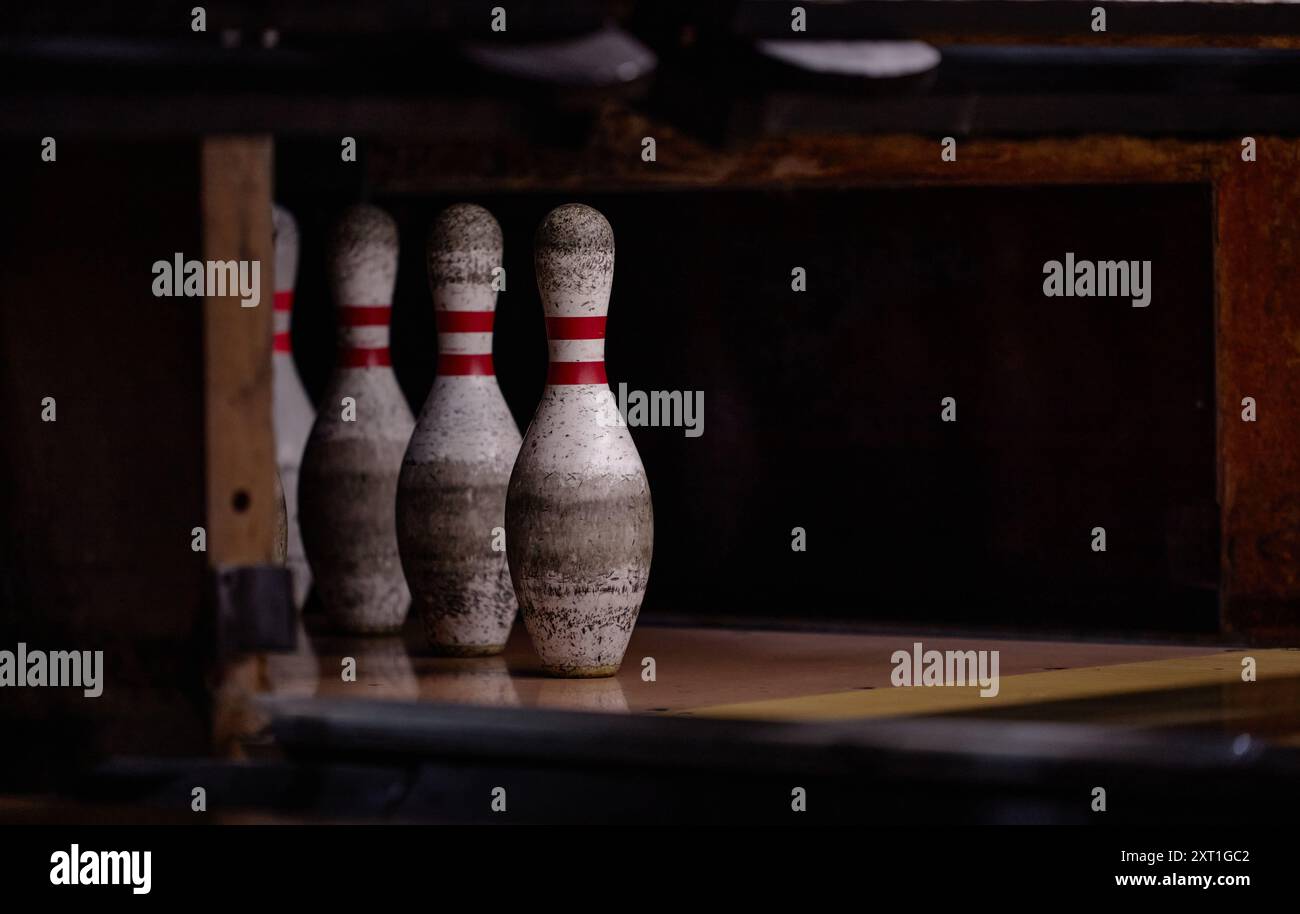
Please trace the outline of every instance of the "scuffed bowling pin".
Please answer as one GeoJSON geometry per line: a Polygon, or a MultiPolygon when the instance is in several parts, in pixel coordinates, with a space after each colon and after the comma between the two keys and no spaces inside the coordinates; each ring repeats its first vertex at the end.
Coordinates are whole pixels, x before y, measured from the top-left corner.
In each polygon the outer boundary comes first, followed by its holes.
{"type": "Polygon", "coordinates": [[[462,203],[443,212],[435,222],[428,241],[427,265],[438,330],[438,373],[405,454],[397,493],[397,532],[402,564],[431,650],[456,657],[497,654],[503,649],[517,609],[502,540],[507,486],[522,438],[497,384],[492,361],[492,332],[497,297],[493,271],[501,265],[502,237],[497,221],[483,208],[462,203]]]}
{"type": "Polygon", "coordinates": [[[395,526],[395,495],[402,457],[415,423],[390,366],[389,320],[398,259],[397,228],[391,217],[376,207],[361,204],[347,210],[334,230],[329,253],[330,280],[338,315],[338,363],[321,401],[300,470],[299,510],[303,540],[323,607],[336,629],[356,633],[394,632],[401,628],[408,609],[409,595],[398,557],[395,526]]]}
{"type": "Polygon", "coordinates": [[[294,363],[290,338],[290,329],[294,291],[299,255],[299,235],[296,221],[286,208],[275,204],[273,211],[275,266],[273,369],[273,419],[276,442],[276,460],[286,508],[286,564],[292,576],[294,604],[301,610],[310,590],[311,574],[303,548],[298,515],[298,475],[303,452],[312,428],[315,411],[306,393],[294,363]]]}
{"type": "Polygon", "coordinates": [[[614,267],[614,241],[611,226],[597,210],[573,203],[553,210],[539,227],[535,242],[535,267],[546,320],[550,357],[547,383],[511,475],[506,508],[507,551],[515,590],[530,637],[547,672],[564,677],[612,676],[619,668],[644,596],[652,556],[653,518],[649,489],[642,463],[608,386],[604,366],[604,334],[614,267]]]}

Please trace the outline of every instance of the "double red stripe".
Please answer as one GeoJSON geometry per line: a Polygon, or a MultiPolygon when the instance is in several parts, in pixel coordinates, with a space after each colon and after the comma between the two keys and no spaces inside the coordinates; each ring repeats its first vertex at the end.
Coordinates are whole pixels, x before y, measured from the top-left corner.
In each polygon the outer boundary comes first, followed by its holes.
{"type": "MultiPolygon", "coordinates": [[[[339,325],[346,327],[389,326],[391,314],[391,304],[366,306],[362,305],[345,305],[339,307],[339,325]]],[[[391,355],[388,346],[382,347],[348,347],[340,350],[338,364],[342,367],[354,368],[361,367],[391,366],[391,355]]]]}
{"type": "MultiPolygon", "coordinates": [[[[547,337],[551,341],[574,340],[599,340],[606,336],[606,316],[584,316],[580,317],[546,317],[547,337]]],[[[555,385],[606,384],[607,379],[604,361],[582,362],[551,361],[548,370],[547,384],[555,385]]]]}
{"type": "MultiPolygon", "coordinates": [[[[291,313],[294,295],[292,290],[285,291],[275,291],[273,298],[273,308],[275,312],[291,313]]],[[[274,333],[273,344],[273,351],[287,353],[291,352],[290,334],[287,330],[274,333]]]]}

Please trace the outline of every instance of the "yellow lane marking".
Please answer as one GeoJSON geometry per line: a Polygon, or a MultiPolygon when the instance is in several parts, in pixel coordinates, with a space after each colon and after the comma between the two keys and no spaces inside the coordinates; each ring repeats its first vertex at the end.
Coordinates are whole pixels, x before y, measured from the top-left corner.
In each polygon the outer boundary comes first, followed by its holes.
{"type": "Polygon", "coordinates": [[[676,712],[683,715],[738,719],[805,721],[924,715],[971,710],[989,710],[1048,701],[1109,696],[1132,693],[1242,682],[1243,657],[1254,657],[1258,679],[1300,676],[1300,651],[1281,649],[1226,651],[1201,656],[1021,674],[1001,678],[999,692],[995,697],[981,698],[978,687],[894,687],[886,685],[872,690],[857,690],[702,707],[676,712]]]}

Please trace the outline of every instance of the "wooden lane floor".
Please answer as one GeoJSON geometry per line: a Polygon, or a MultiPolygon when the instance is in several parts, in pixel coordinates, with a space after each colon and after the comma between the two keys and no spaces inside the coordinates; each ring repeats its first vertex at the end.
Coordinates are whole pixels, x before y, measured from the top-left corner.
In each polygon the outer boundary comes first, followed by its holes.
{"type": "Polygon", "coordinates": [[[558,680],[543,675],[521,626],[517,626],[503,656],[463,660],[422,655],[417,632],[404,638],[344,638],[317,633],[303,640],[296,655],[270,655],[265,662],[265,692],[298,697],[394,699],[433,703],[788,721],[821,721],[933,715],[1090,723],[1129,728],[1201,727],[1300,746],[1300,651],[1226,649],[1208,646],[1033,640],[1000,640],[930,635],[817,633],[725,628],[638,626],[619,675],[603,680],[558,680]],[[918,640],[929,651],[998,651],[998,695],[984,699],[978,687],[893,687],[894,652],[911,651],[918,640]],[[1253,657],[1258,682],[1242,682],[1242,660],[1253,657]],[[356,681],[343,678],[345,658],[355,659],[356,681]]]}
{"type": "Polygon", "coordinates": [[[698,716],[733,719],[817,721],[929,716],[1089,724],[1136,729],[1187,728],[1210,729],[1233,735],[1246,734],[1295,745],[1300,734],[1300,650],[1222,650],[1183,657],[1080,666],[1001,676],[997,696],[982,697],[978,688],[931,687],[831,692],[771,700],[702,707],[686,712],[698,716]],[[1257,681],[1243,681],[1242,672],[1245,658],[1255,661],[1257,681]]]}

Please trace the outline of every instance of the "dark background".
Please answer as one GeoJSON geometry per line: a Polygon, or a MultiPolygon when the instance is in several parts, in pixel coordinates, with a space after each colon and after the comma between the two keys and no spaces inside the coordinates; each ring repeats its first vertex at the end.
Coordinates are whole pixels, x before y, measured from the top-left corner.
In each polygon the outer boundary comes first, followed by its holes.
{"type": "MultiPolygon", "coordinates": [[[[714,191],[583,195],[613,223],[618,248],[607,350],[611,388],[704,391],[704,435],[688,439],[680,428],[634,428],[653,494],[657,531],[646,618],[762,616],[785,623],[822,619],[1090,633],[1215,632],[1218,526],[1215,498],[1211,201],[1206,187],[1168,186],[779,191],[714,191]],[[1132,308],[1127,299],[1044,298],[1042,264],[1068,251],[1080,259],[1150,259],[1154,281],[1150,308],[1132,308]],[[940,400],[957,398],[958,422],[940,422],[940,400]],[[808,270],[807,292],[790,291],[792,267],[808,270]],[[1091,551],[1092,527],[1106,527],[1108,552],[1091,551]],[[791,551],[791,527],[807,529],[807,552],[791,551]]],[[[499,300],[495,355],[501,387],[523,430],[545,383],[545,332],[531,262],[532,233],[547,210],[574,197],[539,193],[466,196],[490,209],[503,225],[508,288],[499,300]]],[[[436,337],[424,270],[424,234],[440,208],[461,198],[373,198],[397,218],[403,239],[393,322],[394,370],[416,412],[434,379],[436,337]]],[[[320,394],[333,361],[333,326],[322,253],[330,220],[351,200],[295,190],[294,159],[283,155],[278,166],[279,197],[298,216],[304,240],[292,337],[308,392],[320,394]]]]}

